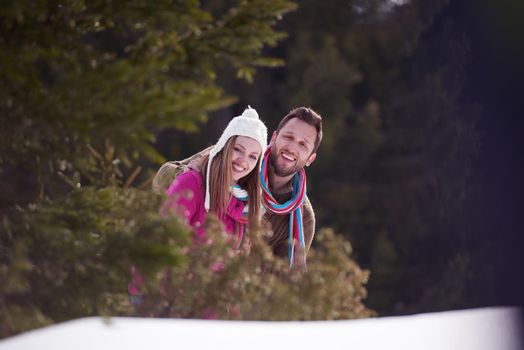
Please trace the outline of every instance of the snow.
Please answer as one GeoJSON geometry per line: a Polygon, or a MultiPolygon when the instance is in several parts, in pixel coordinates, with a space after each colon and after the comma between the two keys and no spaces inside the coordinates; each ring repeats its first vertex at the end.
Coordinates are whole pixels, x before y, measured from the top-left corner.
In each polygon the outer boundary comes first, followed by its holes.
{"type": "Polygon", "coordinates": [[[116,317],[108,319],[97,317],[79,319],[31,331],[0,341],[0,350],[16,350],[47,349],[59,350],[108,349],[217,349],[242,350],[293,348],[322,350],[328,346],[330,350],[339,349],[408,349],[427,350],[437,349],[484,350],[524,350],[522,339],[522,310],[515,307],[497,307],[403,316],[341,321],[275,322],[247,321],[226,321],[116,317]]]}

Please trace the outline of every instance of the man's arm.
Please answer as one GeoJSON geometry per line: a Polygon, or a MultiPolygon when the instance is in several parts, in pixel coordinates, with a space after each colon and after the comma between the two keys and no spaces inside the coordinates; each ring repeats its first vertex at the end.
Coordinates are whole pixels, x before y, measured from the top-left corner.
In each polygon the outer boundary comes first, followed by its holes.
{"type": "Polygon", "coordinates": [[[315,234],[315,225],[316,223],[314,210],[308,197],[306,196],[303,207],[303,224],[304,238],[306,246],[306,255],[309,250],[315,234]]]}
{"type": "Polygon", "coordinates": [[[182,172],[190,169],[195,170],[199,170],[202,164],[203,159],[210,151],[213,146],[211,146],[181,161],[172,161],[164,163],[160,168],[154,177],[152,183],[152,191],[160,195],[164,195],[176,176],[182,172]]]}

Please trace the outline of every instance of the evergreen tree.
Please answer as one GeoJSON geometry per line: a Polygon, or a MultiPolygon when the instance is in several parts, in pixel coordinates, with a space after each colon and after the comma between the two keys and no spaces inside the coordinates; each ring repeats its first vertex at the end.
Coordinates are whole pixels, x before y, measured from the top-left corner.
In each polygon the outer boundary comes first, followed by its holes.
{"type": "Polygon", "coordinates": [[[281,16],[296,6],[291,2],[282,0],[238,2],[215,14],[195,1],[116,2],[108,1],[19,1],[0,4],[0,42],[0,104],[2,140],[0,146],[2,195],[0,205],[6,207],[64,193],[64,181],[73,185],[108,180],[96,173],[96,156],[86,145],[107,154],[104,160],[116,158],[130,168],[140,154],[158,162],[163,159],[152,146],[157,130],[171,126],[181,130],[193,130],[206,119],[206,113],[232,103],[235,97],[226,95],[216,82],[216,70],[223,65],[232,66],[238,77],[251,80],[256,67],[279,65],[280,60],[260,55],[264,45],[275,45],[285,34],[272,28],[281,16]]]}
{"type": "Polygon", "coordinates": [[[176,219],[161,218],[158,213],[160,197],[135,186],[140,164],[164,160],[153,146],[156,134],[166,128],[188,131],[198,129],[206,119],[207,112],[232,104],[236,98],[223,92],[217,77],[221,70],[230,69],[239,79],[252,80],[257,67],[272,67],[283,62],[262,53],[263,47],[275,45],[286,35],[274,29],[282,15],[296,7],[293,2],[280,0],[255,0],[223,3],[193,0],[144,2],[20,0],[0,5],[0,111],[1,115],[0,156],[0,338],[37,327],[78,317],[97,315],[127,315],[282,320],[331,319],[369,317],[374,313],[363,305],[368,274],[349,258],[350,245],[327,229],[317,252],[312,252],[309,274],[289,272],[285,261],[274,257],[256,233],[252,234],[252,251],[234,252],[219,226],[211,220],[208,228],[209,240],[202,246],[195,245],[187,227],[176,219]],[[144,301],[136,309],[127,292],[132,264],[144,275],[144,301]]]}

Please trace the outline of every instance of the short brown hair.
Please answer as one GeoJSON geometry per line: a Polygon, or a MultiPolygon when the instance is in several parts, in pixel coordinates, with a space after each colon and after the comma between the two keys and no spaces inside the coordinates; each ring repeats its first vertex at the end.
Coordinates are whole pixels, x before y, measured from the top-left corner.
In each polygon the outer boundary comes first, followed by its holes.
{"type": "Polygon", "coordinates": [[[276,130],[277,135],[287,122],[294,118],[297,118],[303,121],[312,126],[316,128],[317,135],[312,153],[316,152],[319,146],[323,136],[322,125],[322,117],[312,109],[307,107],[299,107],[290,111],[280,122],[276,130]]]}

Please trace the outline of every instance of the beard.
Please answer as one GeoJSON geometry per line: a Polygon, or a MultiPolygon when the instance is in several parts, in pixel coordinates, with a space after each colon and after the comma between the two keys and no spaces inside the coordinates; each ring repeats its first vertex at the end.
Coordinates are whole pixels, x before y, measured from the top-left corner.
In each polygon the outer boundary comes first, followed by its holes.
{"type": "Polygon", "coordinates": [[[303,168],[304,164],[301,164],[297,161],[295,165],[291,167],[287,168],[283,168],[285,167],[279,165],[277,161],[279,157],[278,152],[275,148],[272,148],[271,150],[269,162],[277,176],[284,177],[292,175],[298,171],[303,168]]]}

